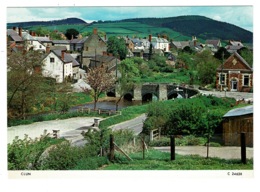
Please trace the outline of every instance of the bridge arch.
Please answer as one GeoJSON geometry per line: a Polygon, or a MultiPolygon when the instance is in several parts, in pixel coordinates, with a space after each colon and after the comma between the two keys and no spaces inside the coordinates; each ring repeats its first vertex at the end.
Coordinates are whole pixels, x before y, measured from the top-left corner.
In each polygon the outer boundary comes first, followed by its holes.
{"type": "Polygon", "coordinates": [[[132,93],[126,93],[123,98],[128,101],[132,101],[133,99],[134,98],[132,93]]]}

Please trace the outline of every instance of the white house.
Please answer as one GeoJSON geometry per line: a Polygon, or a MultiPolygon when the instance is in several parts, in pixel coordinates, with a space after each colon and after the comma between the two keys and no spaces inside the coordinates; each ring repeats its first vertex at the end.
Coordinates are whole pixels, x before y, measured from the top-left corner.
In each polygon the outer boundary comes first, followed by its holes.
{"type": "Polygon", "coordinates": [[[168,40],[163,38],[157,37],[153,37],[151,38],[151,42],[152,44],[154,49],[160,49],[164,51],[165,52],[169,52],[169,44],[168,40]]]}
{"type": "Polygon", "coordinates": [[[43,75],[46,77],[50,77],[55,78],[57,83],[61,83],[65,81],[67,79],[71,79],[73,76],[73,57],[63,51],[59,50],[53,50],[48,53],[47,54],[43,60],[44,65],[42,71],[43,75]]]}

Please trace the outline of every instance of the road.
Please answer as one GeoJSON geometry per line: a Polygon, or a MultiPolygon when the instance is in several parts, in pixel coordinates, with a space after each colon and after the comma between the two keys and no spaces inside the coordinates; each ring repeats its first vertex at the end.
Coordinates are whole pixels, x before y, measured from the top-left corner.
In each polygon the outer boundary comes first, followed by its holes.
{"type": "MultiPolygon", "coordinates": [[[[22,125],[10,127],[8,127],[7,132],[8,137],[7,142],[10,144],[17,135],[20,139],[23,139],[25,134],[29,137],[33,139],[37,138],[38,137],[44,133],[44,130],[47,130],[47,133],[52,133],[54,129],[55,130],[60,130],[59,136],[64,138],[72,142],[72,143],[77,142],[78,142],[83,139],[81,132],[85,130],[94,123],[94,119],[96,119],[97,117],[75,117],[77,118],[73,118],[61,120],[55,120],[39,122],[27,125],[22,125]]],[[[100,118],[98,117],[99,120],[100,118]]]]}
{"type": "Polygon", "coordinates": [[[200,93],[204,95],[212,95],[218,97],[228,97],[235,98],[237,100],[241,100],[243,99],[253,101],[253,93],[241,92],[232,92],[226,91],[228,92],[222,91],[223,92],[217,91],[209,91],[199,90],[200,93]]]}
{"type": "Polygon", "coordinates": [[[138,135],[142,130],[144,120],[145,122],[146,116],[147,115],[143,114],[131,120],[127,121],[114,125],[110,126],[109,129],[110,127],[113,131],[123,129],[128,129],[133,130],[135,135],[138,135]]]}

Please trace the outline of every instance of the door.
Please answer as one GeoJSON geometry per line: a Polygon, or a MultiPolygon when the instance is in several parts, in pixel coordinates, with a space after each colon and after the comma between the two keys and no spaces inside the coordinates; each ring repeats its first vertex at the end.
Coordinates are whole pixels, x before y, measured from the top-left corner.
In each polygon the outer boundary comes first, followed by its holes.
{"type": "Polygon", "coordinates": [[[231,80],[231,91],[237,91],[237,89],[238,83],[236,79],[232,79],[234,80],[231,80]]]}

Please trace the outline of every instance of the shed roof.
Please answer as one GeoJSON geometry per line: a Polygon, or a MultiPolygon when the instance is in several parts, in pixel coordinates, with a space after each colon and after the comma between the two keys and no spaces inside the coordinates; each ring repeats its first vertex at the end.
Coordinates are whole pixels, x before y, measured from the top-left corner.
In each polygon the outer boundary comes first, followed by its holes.
{"type": "Polygon", "coordinates": [[[240,116],[249,114],[253,114],[253,105],[248,106],[244,107],[231,110],[226,113],[223,117],[227,117],[240,116]]]}

